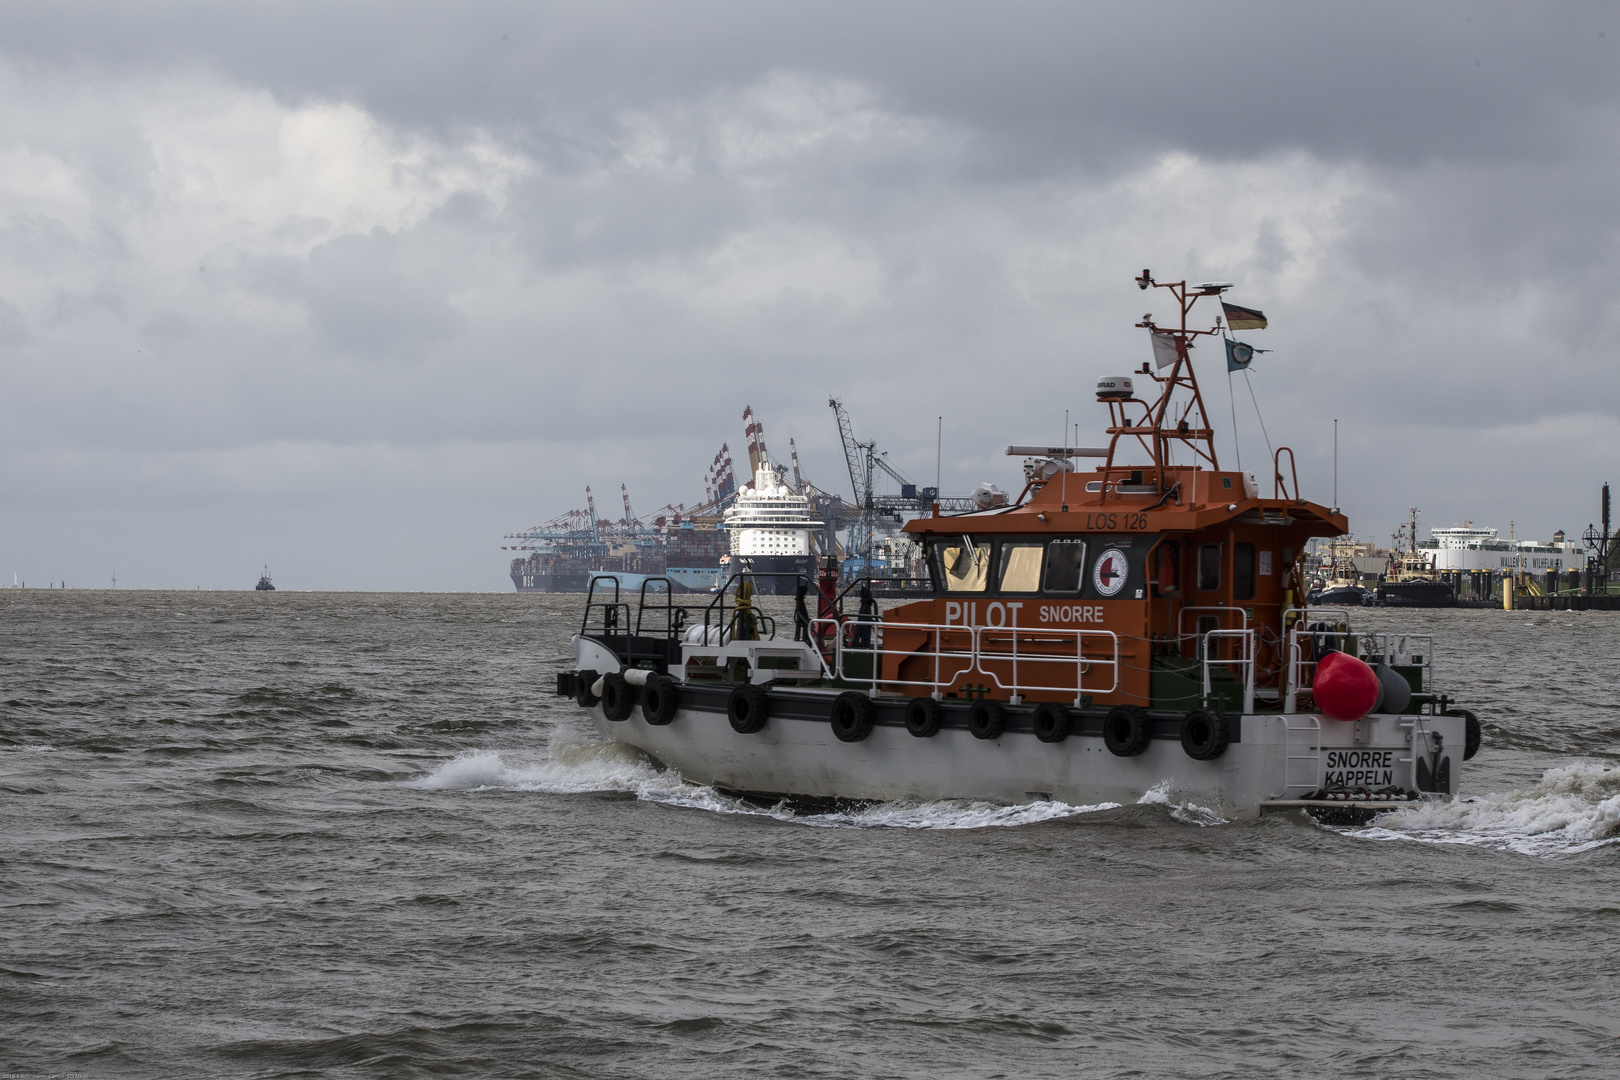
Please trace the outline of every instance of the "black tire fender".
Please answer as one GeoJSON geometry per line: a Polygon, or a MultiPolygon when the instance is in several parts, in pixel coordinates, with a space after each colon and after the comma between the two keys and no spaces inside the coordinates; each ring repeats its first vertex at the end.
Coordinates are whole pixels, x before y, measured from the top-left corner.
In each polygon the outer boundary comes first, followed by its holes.
{"type": "Polygon", "coordinates": [[[1147,750],[1152,738],[1152,724],[1145,710],[1138,706],[1122,705],[1111,709],[1103,721],[1103,734],[1106,747],[1114,755],[1124,757],[1136,756],[1147,750]]]}
{"type": "Polygon", "coordinates": [[[1033,728],[1038,740],[1044,743],[1058,743],[1063,741],[1071,734],[1072,721],[1069,709],[1057,702],[1044,702],[1036,707],[1033,716],[1033,728]]]}
{"type": "Polygon", "coordinates": [[[769,716],[770,704],[768,695],[764,688],[753,684],[735,687],[728,700],[727,709],[728,719],[733,729],[740,734],[756,733],[765,727],[769,716]]]}
{"type": "Polygon", "coordinates": [[[1220,715],[1200,708],[1189,712],[1183,719],[1181,738],[1182,747],[1189,757],[1202,761],[1214,760],[1224,754],[1230,742],[1228,727],[1220,715]]]}
{"type": "Polygon", "coordinates": [[[969,729],[975,738],[983,740],[993,740],[999,738],[1005,730],[1006,718],[1005,706],[1001,702],[988,699],[980,699],[973,704],[969,711],[969,729]]]}
{"type": "Polygon", "coordinates": [[[591,689],[599,677],[599,673],[594,670],[587,669],[577,672],[576,692],[575,699],[580,707],[588,709],[593,708],[599,700],[591,689]]]}
{"type": "Polygon", "coordinates": [[[1463,717],[1465,721],[1465,740],[1463,761],[1471,760],[1480,749],[1482,741],[1482,725],[1474,713],[1465,709],[1448,709],[1445,715],[1463,717]]]}
{"type": "Polygon", "coordinates": [[[869,694],[853,691],[846,691],[835,698],[830,711],[830,722],[835,735],[841,742],[857,742],[865,740],[873,730],[875,709],[869,694]]]}
{"type": "Polygon", "coordinates": [[[930,697],[910,698],[905,711],[905,722],[907,730],[912,736],[920,738],[931,738],[940,731],[943,719],[943,709],[940,702],[930,697]]]}
{"type": "Polygon", "coordinates": [[[620,673],[609,673],[602,678],[603,686],[601,694],[601,701],[605,717],[611,721],[625,721],[632,715],[636,704],[636,691],[620,673]]]}
{"type": "Polygon", "coordinates": [[[657,726],[667,725],[672,722],[679,707],[678,682],[667,675],[651,675],[643,690],[641,704],[644,721],[650,725],[657,726]]]}

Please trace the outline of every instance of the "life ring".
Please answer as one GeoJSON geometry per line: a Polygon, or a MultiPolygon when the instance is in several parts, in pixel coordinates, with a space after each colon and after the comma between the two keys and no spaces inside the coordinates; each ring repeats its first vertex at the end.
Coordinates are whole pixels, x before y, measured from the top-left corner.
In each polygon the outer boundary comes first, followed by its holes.
{"type": "Polygon", "coordinates": [[[1103,725],[1104,742],[1108,750],[1116,756],[1126,757],[1137,756],[1146,750],[1151,743],[1152,725],[1145,709],[1132,705],[1122,705],[1114,707],[1105,717],[1103,725]]]}
{"type": "Polygon", "coordinates": [[[907,730],[912,736],[920,738],[931,738],[940,731],[943,719],[943,708],[937,700],[929,697],[922,697],[909,699],[905,713],[905,722],[907,730]]]}
{"type": "Polygon", "coordinates": [[[1043,702],[1035,710],[1033,716],[1033,729],[1039,741],[1046,743],[1056,743],[1064,741],[1071,733],[1072,721],[1069,709],[1057,702],[1043,702]]]}
{"type": "Polygon", "coordinates": [[[1224,720],[1220,715],[1198,708],[1187,713],[1182,722],[1181,743],[1186,754],[1195,760],[1206,761],[1218,758],[1226,751],[1230,741],[1230,735],[1224,720]]]}
{"type": "Polygon", "coordinates": [[[869,694],[853,691],[846,691],[835,698],[831,708],[830,722],[835,735],[841,742],[857,742],[865,740],[872,733],[874,722],[874,707],[869,694]]]}
{"type": "Polygon", "coordinates": [[[770,709],[769,697],[763,687],[747,684],[735,688],[728,699],[727,714],[731,727],[740,734],[750,734],[760,731],[766,726],[770,709]]]}
{"type": "Polygon", "coordinates": [[[1005,732],[1006,710],[1001,702],[988,699],[980,699],[973,704],[969,711],[969,728],[974,737],[981,740],[993,740],[998,738],[1005,732]]]}
{"type": "Polygon", "coordinates": [[[667,675],[655,675],[649,676],[643,691],[641,704],[644,721],[650,725],[661,726],[670,724],[674,719],[679,706],[678,693],[678,683],[667,675]]]}

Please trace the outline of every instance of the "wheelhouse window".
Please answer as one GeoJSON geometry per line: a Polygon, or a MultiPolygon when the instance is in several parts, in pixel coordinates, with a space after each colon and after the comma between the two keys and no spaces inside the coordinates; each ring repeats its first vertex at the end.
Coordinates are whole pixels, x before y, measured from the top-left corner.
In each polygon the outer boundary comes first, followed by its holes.
{"type": "Polygon", "coordinates": [[[991,546],[988,542],[975,543],[965,536],[958,539],[935,541],[933,546],[935,563],[946,592],[984,592],[988,586],[991,546]]]}
{"type": "Polygon", "coordinates": [[[1068,539],[1054,539],[1048,544],[1043,568],[1043,587],[1045,592],[1057,594],[1075,594],[1079,592],[1084,578],[1086,547],[1085,541],[1078,538],[1068,539]]]}
{"type": "Polygon", "coordinates": [[[1205,592],[1214,592],[1219,590],[1221,582],[1221,554],[1222,544],[1201,544],[1198,550],[1198,590],[1205,592]]]}
{"type": "Polygon", "coordinates": [[[1237,543],[1234,547],[1234,566],[1233,599],[1238,600],[1251,600],[1255,597],[1256,565],[1256,556],[1255,545],[1248,543],[1237,543]]]}
{"type": "Polygon", "coordinates": [[[1034,593],[1039,591],[1043,544],[1039,542],[1004,541],[1000,547],[999,570],[998,578],[1000,591],[1007,593],[1034,593]]]}

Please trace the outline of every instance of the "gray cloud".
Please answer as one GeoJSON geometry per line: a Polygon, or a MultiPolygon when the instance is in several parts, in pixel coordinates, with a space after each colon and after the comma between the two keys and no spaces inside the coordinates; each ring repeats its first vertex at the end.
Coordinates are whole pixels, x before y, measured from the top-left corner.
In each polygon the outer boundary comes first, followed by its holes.
{"type": "MultiPolygon", "coordinates": [[[[1272,438],[1295,443],[1308,484],[1330,483],[1329,421],[1343,420],[1342,499],[1363,531],[1383,535],[1411,501],[1438,523],[1468,516],[1546,533],[1583,515],[1607,464],[1571,453],[1571,439],[1611,440],[1620,417],[1613,339],[1616,46],[1605,7],[1194,5],[802,5],[171,5],[7,5],[0,26],[0,371],[7,389],[0,483],[16,513],[0,548],[31,580],[86,577],[112,554],[79,534],[118,535],[123,581],[233,585],[266,558],[308,586],[502,587],[498,535],[628,482],[638,507],[698,497],[703,467],[752,401],[780,452],[793,434],[812,475],[833,487],[843,467],[824,397],[834,391],[913,475],[932,474],[934,417],[947,415],[946,485],[1008,479],[996,446],[1057,433],[1066,408],[1085,431],[1098,425],[1089,382],[1142,360],[1136,270],[1231,279],[1274,319],[1252,380],[1272,438]]],[[[1246,468],[1268,455],[1243,379],[1233,383],[1246,468]]],[[[1206,360],[1211,409],[1229,416],[1226,379],[1206,360]]]]}

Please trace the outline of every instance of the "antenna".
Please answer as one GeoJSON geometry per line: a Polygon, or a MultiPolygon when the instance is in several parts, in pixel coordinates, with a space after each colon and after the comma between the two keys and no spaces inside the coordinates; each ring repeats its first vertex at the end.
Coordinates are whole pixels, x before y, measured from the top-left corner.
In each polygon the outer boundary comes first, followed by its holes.
{"type": "Polygon", "coordinates": [[[1338,443],[1338,421],[1336,417],[1333,422],[1333,508],[1334,514],[1339,511],[1337,492],[1338,443]]]}
{"type": "Polygon", "coordinates": [[[936,466],[936,479],[934,505],[934,512],[937,517],[938,510],[942,468],[942,415],[938,415],[937,421],[936,466]]]}
{"type": "MultiPolygon", "coordinates": [[[[1068,469],[1065,468],[1061,474],[1060,489],[1060,504],[1065,513],[1068,509],[1066,497],[1066,480],[1068,469]]],[[[1069,425],[1069,410],[1065,410],[1065,417],[1063,435],[1063,448],[1065,452],[1065,461],[1062,463],[1066,466],[1070,463],[1067,458],[1069,425]]]]}

